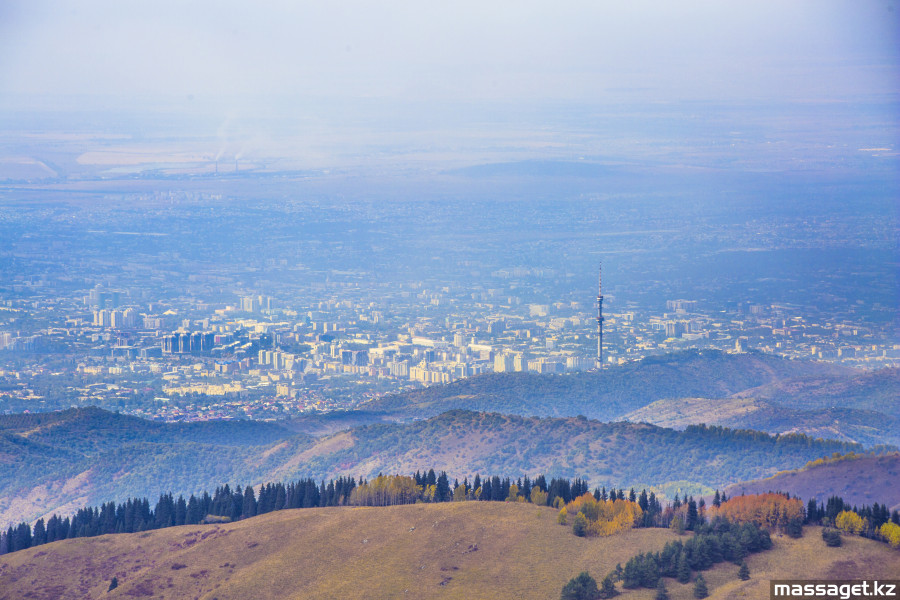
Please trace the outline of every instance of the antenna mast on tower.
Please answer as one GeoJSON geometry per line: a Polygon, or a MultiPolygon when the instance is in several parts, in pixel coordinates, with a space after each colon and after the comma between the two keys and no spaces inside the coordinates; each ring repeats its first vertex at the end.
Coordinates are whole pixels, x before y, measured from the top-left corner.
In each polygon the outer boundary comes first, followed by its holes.
{"type": "Polygon", "coordinates": [[[603,366],[603,322],[604,320],[602,310],[603,299],[602,290],[602,263],[598,270],[597,319],[597,334],[598,338],[597,343],[597,349],[596,368],[602,370],[603,366]]]}

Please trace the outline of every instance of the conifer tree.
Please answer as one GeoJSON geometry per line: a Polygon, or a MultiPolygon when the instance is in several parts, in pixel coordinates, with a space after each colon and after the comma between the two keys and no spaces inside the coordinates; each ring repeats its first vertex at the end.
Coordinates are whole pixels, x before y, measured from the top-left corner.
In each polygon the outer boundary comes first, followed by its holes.
{"type": "Polygon", "coordinates": [[[643,512],[647,512],[649,507],[649,501],[647,493],[645,489],[643,489],[638,499],[638,504],[640,508],[641,508],[643,512]]]}
{"type": "Polygon", "coordinates": [[[442,471],[436,482],[436,486],[435,501],[440,502],[445,502],[450,500],[450,486],[446,472],[442,471]]]}
{"type": "Polygon", "coordinates": [[[746,562],[742,561],[739,569],[738,576],[740,580],[745,581],[750,579],[749,568],[746,562]]]}
{"type": "Polygon", "coordinates": [[[47,542],[46,532],[43,517],[36,522],[33,530],[32,539],[32,545],[34,546],[41,545],[47,542]]]}
{"type": "Polygon", "coordinates": [[[658,582],[656,591],[655,600],[669,600],[669,596],[663,579],[661,577],[658,582]]]}
{"type": "Polygon", "coordinates": [[[698,524],[699,520],[697,505],[692,497],[687,500],[687,511],[685,529],[693,531],[698,524]]]}
{"type": "Polygon", "coordinates": [[[187,505],[184,497],[180,495],[175,505],[175,526],[185,525],[187,522],[187,505]]]}
{"type": "Polygon", "coordinates": [[[615,596],[619,593],[616,589],[614,583],[612,574],[608,574],[602,581],[599,593],[599,597],[605,599],[611,598],[615,596]]]}
{"type": "Polygon", "coordinates": [[[508,495],[509,484],[504,485],[504,484],[499,477],[495,475],[491,477],[491,495],[490,500],[497,501],[504,501],[508,495]]]}
{"type": "Polygon", "coordinates": [[[595,580],[586,572],[583,572],[568,582],[563,588],[561,594],[561,600],[594,600],[598,597],[599,591],[595,580]]]}
{"type": "Polygon", "coordinates": [[[707,586],[705,580],[701,574],[699,574],[695,582],[693,593],[694,597],[699,600],[705,598],[709,595],[707,586]]]}
{"type": "Polygon", "coordinates": [[[249,485],[245,487],[242,502],[241,518],[244,519],[256,516],[257,512],[257,504],[253,487],[249,485]]]}
{"type": "Polygon", "coordinates": [[[691,570],[685,552],[681,552],[678,560],[677,573],[677,581],[684,584],[690,582],[691,570]]]}
{"type": "Polygon", "coordinates": [[[834,547],[841,546],[842,541],[840,531],[836,529],[826,527],[822,531],[822,536],[827,546],[834,547]]]}

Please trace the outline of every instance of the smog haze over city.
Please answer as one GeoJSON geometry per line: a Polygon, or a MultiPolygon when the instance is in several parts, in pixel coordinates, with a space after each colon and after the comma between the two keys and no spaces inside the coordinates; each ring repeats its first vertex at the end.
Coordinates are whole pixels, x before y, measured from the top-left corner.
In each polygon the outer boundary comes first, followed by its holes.
{"type": "Polygon", "coordinates": [[[596,369],[598,273],[603,270],[603,368],[689,349],[756,352],[872,370],[900,365],[898,260],[900,5],[897,1],[698,2],[341,2],[11,1],[0,12],[0,413],[38,412],[94,405],[155,419],[276,418],[361,405],[382,395],[502,371],[560,374],[596,369]]]}

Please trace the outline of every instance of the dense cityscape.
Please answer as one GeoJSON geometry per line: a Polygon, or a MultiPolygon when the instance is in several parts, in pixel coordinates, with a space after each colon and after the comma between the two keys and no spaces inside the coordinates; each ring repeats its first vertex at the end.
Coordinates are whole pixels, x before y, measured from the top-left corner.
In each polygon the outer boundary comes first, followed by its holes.
{"type": "MultiPolygon", "coordinates": [[[[95,231],[98,240],[76,242],[89,248],[89,259],[49,261],[44,254],[28,251],[28,234],[3,253],[10,265],[17,262],[48,266],[8,277],[0,304],[0,411],[11,413],[94,405],[162,420],[196,420],[212,418],[277,418],[306,412],[356,407],[383,393],[448,382],[488,372],[517,371],[560,373],[597,368],[596,289],[587,284],[593,273],[571,273],[557,267],[497,267],[465,261],[444,272],[433,269],[428,278],[379,280],[369,274],[332,265],[307,265],[264,253],[257,263],[200,267],[176,245],[160,264],[153,255],[135,256],[114,276],[105,271],[109,256],[99,239],[114,239],[113,248],[135,238],[167,241],[169,236],[146,231],[95,231]],[[265,296],[248,289],[248,273],[265,281],[265,296]],[[462,283],[453,269],[470,269],[470,279],[462,283]]],[[[768,303],[760,300],[722,301],[707,289],[702,298],[641,295],[615,279],[615,258],[607,260],[604,317],[604,367],[686,348],[713,348],[731,352],[761,351],[794,359],[821,360],[869,370],[900,364],[900,346],[892,336],[892,308],[835,298],[843,313],[791,302],[768,303]]],[[[57,235],[56,244],[61,251],[76,235],[57,235]]]]}

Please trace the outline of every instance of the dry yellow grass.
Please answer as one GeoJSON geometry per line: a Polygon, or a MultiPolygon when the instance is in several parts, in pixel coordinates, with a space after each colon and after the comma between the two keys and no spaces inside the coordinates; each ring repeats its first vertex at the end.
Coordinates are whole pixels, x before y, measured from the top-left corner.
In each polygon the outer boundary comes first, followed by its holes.
{"type": "MultiPolygon", "coordinates": [[[[139,534],[117,535],[64,541],[0,557],[0,599],[154,598],[176,600],[378,598],[491,598],[558,598],[564,582],[585,569],[598,579],[637,552],[658,550],[675,535],[664,529],[635,530],[609,538],[577,539],[569,528],[556,525],[555,511],[526,504],[468,502],[383,508],[336,508],[281,511],[233,524],[214,526],[187,526],[139,534]],[[106,592],[112,576],[118,577],[119,589],[106,592]]],[[[816,528],[800,540],[777,538],[774,550],[750,558],[751,582],[738,582],[734,565],[721,565],[705,575],[715,598],[768,598],[768,577],[877,576],[900,572],[900,553],[872,541],[849,538],[844,548],[826,549],[816,528]]],[[[690,598],[691,587],[669,582],[673,598],[690,598]]],[[[652,598],[653,590],[628,591],[622,598],[652,598]]]]}

